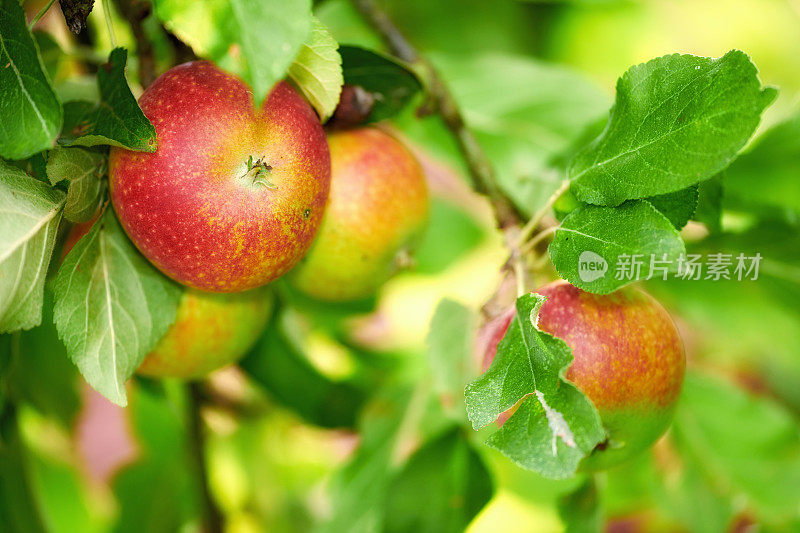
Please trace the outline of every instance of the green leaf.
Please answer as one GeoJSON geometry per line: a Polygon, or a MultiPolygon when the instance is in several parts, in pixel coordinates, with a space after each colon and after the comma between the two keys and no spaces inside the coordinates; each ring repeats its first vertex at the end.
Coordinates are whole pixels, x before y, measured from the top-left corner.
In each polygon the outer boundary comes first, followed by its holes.
{"type": "Polygon", "coordinates": [[[20,170],[0,161],[0,333],[30,328],[40,324],[44,283],[52,253],[65,199],[65,194],[29,176],[20,170]]]}
{"type": "Polygon", "coordinates": [[[537,329],[535,325],[538,311],[546,298],[537,294],[527,294],[518,298],[516,305],[517,313],[506,334],[499,344],[496,357],[488,370],[468,385],[465,391],[468,415],[475,429],[485,426],[495,421],[500,414],[519,403],[518,410],[486,442],[521,466],[553,479],[567,478],[574,474],[580,461],[606,436],[597,411],[585,395],[563,377],[573,358],[570,348],[563,341],[537,329]]]}
{"type": "Polygon", "coordinates": [[[460,428],[455,428],[426,443],[412,455],[402,469],[391,482],[388,491],[383,531],[394,533],[461,533],[492,497],[494,491],[491,476],[481,458],[472,447],[460,428]]]}
{"type": "Polygon", "coordinates": [[[647,198],[646,200],[667,218],[677,230],[681,230],[694,215],[698,202],[698,185],[694,185],[684,189],[673,192],[647,198]]]}
{"type": "Polygon", "coordinates": [[[54,80],[56,76],[60,61],[63,54],[58,43],[51,34],[40,30],[35,30],[32,33],[37,45],[41,59],[50,80],[54,80]]]}
{"type": "Polygon", "coordinates": [[[597,484],[592,477],[587,477],[585,481],[574,491],[562,497],[558,503],[558,510],[565,527],[565,533],[597,533],[603,530],[604,520],[603,511],[599,501],[597,484]]]}
{"type": "Polygon", "coordinates": [[[25,13],[18,0],[0,0],[0,156],[9,159],[23,159],[52,146],[60,130],[63,117],[60,103],[44,70],[44,66],[33,38],[28,28],[25,13]]]}
{"type": "Polygon", "coordinates": [[[276,82],[283,78],[312,30],[310,0],[295,0],[288,2],[281,0],[172,0],[156,0],[154,4],[157,15],[171,31],[190,46],[197,55],[213,60],[222,67],[243,77],[253,89],[256,103],[260,104],[276,82]]]}
{"type": "Polygon", "coordinates": [[[320,373],[289,340],[281,324],[280,315],[276,315],[255,346],[240,363],[243,370],[256,382],[267,390],[278,402],[294,411],[311,423],[325,427],[355,427],[357,415],[364,400],[364,393],[351,383],[340,381],[333,381],[320,373]]]}
{"type": "Polygon", "coordinates": [[[97,74],[97,81],[101,100],[95,105],[79,101],[65,103],[64,131],[59,142],[66,145],[92,146],[101,145],[110,145],[138,151],[155,152],[157,146],[155,129],[140,108],[129,87],[125,75],[125,68],[127,61],[127,51],[123,48],[116,48],[109,54],[109,62],[99,67],[97,74]]]}
{"type": "Polygon", "coordinates": [[[86,236],[82,237],[66,257],[55,279],[55,324],[71,358],[89,384],[113,402],[124,406],[127,402],[124,384],[131,377],[146,355],[163,335],[174,320],[181,291],[179,286],[158,272],[136,249],[123,232],[112,210],[108,209],[86,236]]]}
{"type": "Polygon", "coordinates": [[[339,50],[341,55],[344,80],[346,84],[360,87],[375,97],[369,121],[378,121],[393,117],[409,103],[417,93],[421,92],[422,86],[418,78],[408,67],[396,60],[367,49],[355,46],[341,46],[339,50]]]}
{"type": "Polygon", "coordinates": [[[724,487],[729,498],[741,499],[756,510],[763,519],[778,520],[797,515],[797,492],[786,487],[800,487],[800,441],[796,421],[791,414],[767,398],[759,398],[717,378],[689,372],[686,379],[673,426],[676,440],[682,452],[689,455],[696,464],[701,465],[706,482],[715,487],[724,487]]]}
{"type": "Polygon", "coordinates": [[[795,221],[800,215],[800,182],[797,178],[800,173],[800,114],[768,130],[757,140],[752,148],[740,156],[725,172],[726,203],[732,203],[734,207],[759,208],[767,212],[784,209],[795,221]]]}
{"type": "Polygon", "coordinates": [[[467,383],[474,375],[476,366],[473,351],[474,336],[476,321],[475,314],[468,308],[459,303],[445,299],[440,302],[431,321],[427,340],[428,350],[426,359],[430,364],[436,390],[442,403],[451,414],[463,417],[463,392],[467,383]]]}
{"type": "MultiPolygon", "coordinates": [[[[634,281],[649,277],[653,266],[668,267],[669,273],[677,269],[678,259],[686,250],[677,231],[667,218],[646,201],[634,200],[617,207],[608,207],[585,205],[571,212],[555,231],[555,238],[548,249],[554,266],[562,277],[581,289],[598,294],[606,294],[634,281]]],[[[654,275],[661,271],[655,269],[654,275]]]]}
{"type": "Polygon", "coordinates": [[[288,75],[315,109],[323,122],[330,117],[337,105],[343,82],[342,67],[342,60],[337,50],[338,45],[325,26],[317,19],[313,17],[311,34],[308,40],[302,46],[299,53],[288,70],[288,75]]]}
{"type": "Polygon", "coordinates": [[[717,233],[721,231],[721,225],[723,190],[724,185],[723,180],[724,176],[727,175],[727,171],[710,179],[700,183],[698,187],[698,197],[696,210],[692,218],[697,221],[704,224],[709,231],[713,233],[717,233]]]}
{"type": "Polygon", "coordinates": [[[9,373],[8,386],[10,395],[18,402],[23,401],[28,403],[45,416],[56,418],[65,428],[70,428],[80,406],[80,399],[78,393],[78,373],[69,360],[64,346],[53,323],[53,292],[47,289],[44,297],[42,326],[16,334],[16,348],[18,355],[12,363],[9,373]]]}
{"type": "Polygon", "coordinates": [[[103,198],[106,184],[102,179],[106,169],[107,159],[104,154],[79,148],[70,148],[58,147],[49,153],[47,164],[47,176],[53,185],[66,180],[69,184],[64,212],[64,217],[73,222],[84,222],[89,220],[99,208],[103,198]]]}
{"type": "Polygon", "coordinates": [[[732,51],[718,59],[676,54],[661,57],[631,68],[618,80],[616,101],[605,129],[601,135],[574,158],[569,167],[569,178],[573,180],[573,191],[579,199],[588,203],[615,206],[629,199],[638,199],[676,191],[710,178],[722,170],[730,163],[758,126],[761,113],[775,98],[776,90],[769,88],[763,90],[755,67],[744,52],[732,51]]]}

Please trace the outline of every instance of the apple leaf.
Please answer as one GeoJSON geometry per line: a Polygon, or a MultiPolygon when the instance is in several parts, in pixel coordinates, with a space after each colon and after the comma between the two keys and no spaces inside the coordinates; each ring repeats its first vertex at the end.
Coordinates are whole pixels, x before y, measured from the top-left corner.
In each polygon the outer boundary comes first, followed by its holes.
{"type": "Polygon", "coordinates": [[[125,68],[127,60],[127,51],[123,48],[115,48],[110,54],[108,63],[101,65],[97,73],[100,101],[96,104],[80,101],[67,102],[64,107],[65,116],[63,133],[59,143],[66,145],[92,146],[101,145],[110,145],[138,151],[155,152],[157,146],[155,129],[142,111],[132,93],[125,77],[125,68]]]}
{"type": "Polygon", "coordinates": [[[494,490],[492,479],[483,461],[473,448],[460,428],[454,428],[427,442],[414,453],[390,483],[387,495],[383,531],[390,533],[402,533],[416,531],[448,533],[462,533],[474,518],[492,497],[494,490]]]}
{"type": "Polygon", "coordinates": [[[696,184],[685,189],[673,192],[647,198],[645,199],[667,218],[677,230],[681,230],[694,215],[698,202],[698,185],[696,184]]]}
{"type": "MultiPolygon", "coordinates": [[[[724,191],[723,179],[727,171],[710,179],[700,183],[698,187],[698,199],[696,209],[692,219],[704,224],[709,231],[713,233],[717,233],[721,231],[722,202],[724,191]]],[[[798,210],[800,213],[800,204],[798,204],[798,210]]]]}
{"type": "Polygon", "coordinates": [[[550,478],[559,479],[573,476],[581,460],[605,438],[605,432],[596,409],[588,398],[563,376],[573,358],[571,350],[563,341],[537,329],[536,324],[538,312],[546,297],[533,293],[518,297],[516,305],[517,313],[506,334],[498,345],[497,355],[487,371],[468,385],[465,390],[468,416],[476,430],[495,421],[500,414],[518,404],[516,412],[488,439],[487,444],[495,448],[521,466],[550,478]]]}
{"type": "Polygon", "coordinates": [[[67,181],[69,185],[64,212],[64,217],[73,222],[84,222],[89,220],[100,206],[103,199],[106,183],[102,178],[106,168],[107,160],[106,156],[100,153],[80,148],[73,148],[57,147],[49,153],[46,174],[53,185],[62,181],[67,181]]]}
{"type": "Polygon", "coordinates": [[[124,384],[133,374],[148,352],[152,349],[174,320],[181,292],[180,287],[157,271],[136,249],[124,233],[111,209],[107,209],[103,216],[67,255],[55,279],[55,299],[54,322],[71,358],[89,384],[113,402],[124,406],[127,402],[124,384]]]}
{"type": "Polygon", "coordinates": [[[338,45],[325,26],[317,19],[313,17],[311,34],[308,40],[302,46],[299,53],[288,70],[288,74],[291,79],[316,110],[323,122],[330,117],[337,105],[343,82],[341,63],[342,59],[337,50],[338,45]]]}
{"type": "Polygon", "coordinates": [[[294,0],[290,2],[279,0],[154,0],[156,16],[198,55],[212,60],[222,68],[241,76],[252,87],[257,105],[262,102],[276,82],[282,79],[311,33],[312,23],[310,0],[294,0]]]}
{"type": "Polygon", "coordinates": [[[676,54],[664,56],[630,68],[618,81],[616,100],[606,127],[602,134],[574,157],[569,166],[568,176],[573,180],[572,190],[580,200],[593,204],[615,206],[629,199],[638,199],[677,191],[716,175],[730,163],[758,126],[761,113],[775,98],[777,91],[771,88],[763,88],[757,76],[757,69],[743,52],[735,50],[718,59],[676,54]]]}
{"type": "Polygon", "coordinates": [[[672,431],[682,454],[704,467],[700,470],[709,486],[723,488],[731,499],[744,499],[762,518],[775,520],[797,516],[797,492],[785,487],[800,487],[800,440],[795,419],[790,412],[766,397],[755,396],[719,378],[690,372],[687,376],[676,412],[672,431]]]}
{"type": "Polygon", "coordinates": [[[669,273],[677,269],[679,257],[685,253],[685,246],[673,224],[649,203],[643,200],[633,200],[616,207],[584,205],[572,211],[555,231],[555,236],[548,249],[554,266],[562,277],[581,289],[598,294],[606,294],[634,281],[661,274],[665,267],[669,273]]]}
{"type": "Polygon", "coordinates": [[[25,13],[18,0],[0,0],[0,156],[9,159],[23,159],[52,146],[60,130],[63,118],[62,108],[58,98],[50,83],[36,45],[27,25],[25,13]]]}
{"type": "Polygon", "coordinates": [[[749,150],[741,155],[725,172],[726,203],[732,203],[734,207],[769,213],[776,209],[786,212],[789,218],[796,220],[800,217],[800,153],[800,113],[790,119],[771,128],[758,138],[749,150]]]}
{"type": "Polygon", "coordinates": [[[0,161],[0,333],[30,328],[39,325],[41,321],[44,282],[52,253],[65,199],[64,193],[26,174],[17,168],[0,161]]]}
{"type": "Polygon", "coordinates": [[[468,308],[457,302],[446,299],[439,303],[431,320],[427,341],[428,349],[426,358],[430,366],[435,388],[446,410],[459,418],[463,417],[463,390],[468,381],[473,377],[476,366],[473,353],[476,318],[474,313],[468,308]]]}
{"type": "Polygon", "coordinates": [[[355,46],[341,46],[339,50],[341,55],[344,80],[346,84],[360,87],[373,96],[374,100],[368,121],[378,121],[393,117],[407,105],[415,95],[421,91],[422,85],[416,75],[406,66],[398,60],[387,57],[376,52],[355,46]]]}

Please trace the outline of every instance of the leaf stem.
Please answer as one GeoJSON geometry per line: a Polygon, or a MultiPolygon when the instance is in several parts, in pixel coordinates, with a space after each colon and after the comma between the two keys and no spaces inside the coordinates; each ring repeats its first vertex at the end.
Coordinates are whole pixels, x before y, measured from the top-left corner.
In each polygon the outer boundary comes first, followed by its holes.
{"type": "Polygon", "coordinates": [[[195,470],[197,487],[200,494],[203,513],[203,532],[208,533],[221,533],[223,529],[223,521],[222,514],[214,500],[209,488],[206,461],[206,430],[202,419],[201,412],[203,393],[199,382],[188,382],[187,387],[188,435],[192,461],[195,470]]]}
{"type": "Polygon", "coordinates": [[[112,48],[116,48],[116,40],[112,22],[111,17],[109,1],[107,0],[102,0],[103,11],[106,24],[112,48]]]}
{"type": "Polygon", "coordinates": [[[460,151],[467,165],[474,190],[488,197],[498,225],[501,229],[520,226],[520,215],[513,203],[504,195],[499,186],[491,163],[472,132],[467,126],[455,99],[434,67],[425,57],[421,56],[391,20],[387,14],[376,6],[374,0],[352,0],[353,4],[367,22],[376,30],[390,50],[399,58],[409,63],[423,75],[428,95],[435,110],[440,116],[457,143],[460,151]]]}
{"type": "Polygon", "coordinates": [[[536,247],[536,245],[555,233],[561,226],[552,226],[542,231],[537,234],[531,239],[520,246],[520,253],[524,254],[527,253],[536,247]]]}
{"type": "Polygon", "coordinates": [[[569,189],[570,181],[565,179],[558,188],[548,199],[545,203],[531,218],[520,231],[519,238],[516,246],[521,246],[529,237],[534,231],[543,218],[547,215],[548,212],[563,194],[569,189]]]}
{"type": "Polygon", "coordinates": [[[33,29],[34,25],[46,14],[55,2],[55,0],[50,0],[33,18],[29,24],[29,29],[33,29]]]}

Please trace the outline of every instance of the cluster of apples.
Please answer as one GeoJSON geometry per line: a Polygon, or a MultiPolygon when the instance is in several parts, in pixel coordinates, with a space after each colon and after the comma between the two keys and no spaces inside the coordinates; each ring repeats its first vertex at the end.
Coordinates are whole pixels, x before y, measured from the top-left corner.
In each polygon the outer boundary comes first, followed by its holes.
{"type": "MultiPolygon", "coordinates": [[[[273,302],[263,286],[286,274],[290,283],[313,298],[329,301],[354,300],[372,295],[396,270],[423,231],[428,216],[428,195],[422,167],[404,144],[382,129],[366,126],[327,134],[313,109],[286,81],[276,84],[259,110],[254,106],[252,92],[244,82],[204,60],[175,66],[153,82],[140,97],[139,104],[156,129],[158,146],[154,154],[111,148],[109,170],[111,202],[124,230],[143,255],[164,274],[186,287],[174,323],[137,371],[155,377],[195,378],[240,359],[255,342],[269,318],[273,302]]],[[[74,243],[90,226],[75,226],[70,241],[74,243]]]]}

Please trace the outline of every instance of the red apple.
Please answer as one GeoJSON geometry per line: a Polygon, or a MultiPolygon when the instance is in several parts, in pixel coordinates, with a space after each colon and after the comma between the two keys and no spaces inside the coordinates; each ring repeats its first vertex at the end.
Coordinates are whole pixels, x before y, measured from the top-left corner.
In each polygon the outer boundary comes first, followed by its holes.
{"type": "MultiPolygon", "coordinates": [[[[685,369],[685,357],[683,344],[676,326],[662,306],[653,298],[639,289],[628,287],[607,295],[598,295],[585,292],[564,281],[556,281],[535,291],[548,298],[538,313],[538,328],[564,340],[572,350],[574,359],[564,376],[574,384],[593,402],[609,435],[608,440],[597,447],[582,463],[582,469],[600,469],[615,465],[647,448],[661,436],[668,426],[682,385],[685,369]]],[[[485,346],[484,370],[488,368],[496,355],[497,345],[513,319],[514,313],[509,311],[496,321],[488,323],[482,336],[490,341],[485,346]]]]}
{"type": "Polygon", "coordinates": [[[236,292],[260,286],[284,274],[308,251],[319,226],[330,187],[330,156],[324,132],[313,109],[285,81],[276,85],[260,109],[255,109],[252,93],[245,83],[204,60],[176,66],[159,77],[142,95],[138,103],[156,129],[158,146],[156,153],[141,153],[113,147],[110,154],[110,188],[112,202],[123,228],[142,253],[162,272],[179,282],[205,291],[236,292]]]}
{"type": "Polygon", "coordinates": [[[323,223],[314,245],[289,277],[295,286],[310,296],[327,301],[347,301],[370,296],[407,261],[427,222],[428,206],[427,188],[422,168],[412,153],[395,137],[375,127],[365,127],[329,134],[332,165],[331,191],[323,223]]]}

